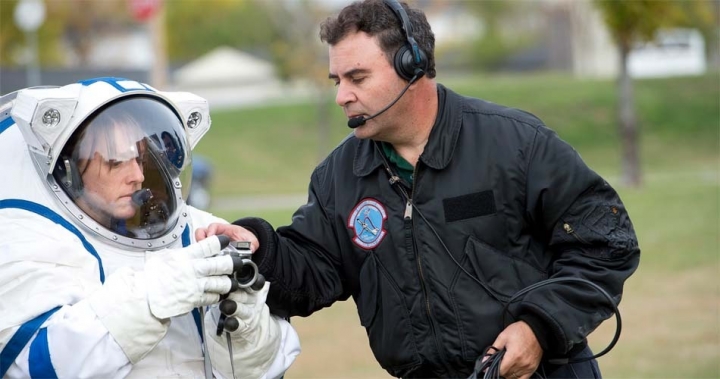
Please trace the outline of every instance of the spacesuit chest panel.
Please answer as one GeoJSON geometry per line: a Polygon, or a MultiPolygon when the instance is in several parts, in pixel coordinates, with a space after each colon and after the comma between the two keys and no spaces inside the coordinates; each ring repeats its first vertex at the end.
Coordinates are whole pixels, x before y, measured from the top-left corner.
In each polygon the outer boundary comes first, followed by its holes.
{"type": "Polygon", "coordinates": [[[76,227],[59,215],[50,209],[42,205],[29,201],[18,199],[4,199],[0,201],[0,209],[5,208],[14,208],[23,209],[32,212],[48,219],[62,226],[79,238],[88,252],[98,260],[100,275],[100,281],[104,283],[105,277],[102,260],[92,244],[91,245],[84,236],[76,227]]]}

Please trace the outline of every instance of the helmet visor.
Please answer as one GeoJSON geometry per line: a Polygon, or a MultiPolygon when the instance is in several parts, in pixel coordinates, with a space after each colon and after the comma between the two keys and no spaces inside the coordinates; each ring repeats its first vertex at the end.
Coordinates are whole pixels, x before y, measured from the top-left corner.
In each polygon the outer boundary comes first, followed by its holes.
{"type": "Polygon", "coordinates": [[[96,222],[113,232],[129,238],[152,239],[162,236],[172,229],[177,222],[179,209],[183,200],[181,182],[190,187],[191,165],[188,144],[181,120],[172,108],[160,99],[149,97],[137,96],[118,100],[100,109],[86,120],[69,139],[59,158],[53,174],[65,191],[80,209],[96,222]]]}

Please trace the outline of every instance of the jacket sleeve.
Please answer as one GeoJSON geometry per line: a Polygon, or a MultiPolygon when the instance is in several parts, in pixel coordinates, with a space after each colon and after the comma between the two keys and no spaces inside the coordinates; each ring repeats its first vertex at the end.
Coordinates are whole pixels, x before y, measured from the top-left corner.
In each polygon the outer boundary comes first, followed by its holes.
{"type": "MultiPolygon", "coordinates": [[[[626,210],[616,191],[602,178],[586,166],[577,152],[548,129],[540,127],[536,135],[527,170],[527,217],[535,234],[543,237],[553,260],[549,271],[550,279],[563,278],[584,279],[597,285],[610,295],[614,304],[619,304],[625,280],[637,269],[640,253],[634,229],[626,210]]],[[[586,337],[604,320],[612,316],[614,311],[613,305],[600,291],[585,283],[565,281],[543,286],[527,294],[517,309],[520,318],[528,323],[536,335],[547,356],[564,356],[583,345],[586,337]]]]}
{"type": "Polygon", "coordinates": [[[290,225],[278,228],[276,232],[267,221],[257,218],[243,218],[233,222],[252,231],[259,239],[260,247],[252,256],[258,266],[259,270],[272,285],[266,302],[272,313],[282,317],[305,316],[330,305],[337,300],[345,300],[350,296],[345,293],[341,273],[340,249],[332,213],[326,203],[332,191],[329,184],[325,182],[326,165],[320,165],[313,173],[309,189],[308,201],[295,212],[290,225]]]}

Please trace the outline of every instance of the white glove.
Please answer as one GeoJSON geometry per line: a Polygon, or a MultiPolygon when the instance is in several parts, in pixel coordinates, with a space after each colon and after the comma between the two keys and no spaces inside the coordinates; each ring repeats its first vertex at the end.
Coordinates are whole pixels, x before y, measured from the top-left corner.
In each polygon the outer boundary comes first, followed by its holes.
{"type": "Polygon", "coordinates": [[[266,282],[263,288],[259,291],[254,291],[250,289],[241,289],[230,293],[227,299],[222,302],[220,307],[214,306],[205,318],[206,330],[216,331],[217,321],[220,316],[220,308],[226,311],[225,325],[237,323],[238,328],[231,332],[224,332],[220,337],[211,332],[212,338],[208,338],[208,347],[214,367],[225,377],[233,377],[225,333],[229,333],[231,337],[233,357],[236,378],[260,378],[265,374],[273,362],[280,346],[281,338],[281,331],[277,318],[271,316],[265,302],[269,289],[270,283],[266,282]]]}
{"type": "Polygon", "coordinates": [[[221,294],[226,294],[231,290],[232,282],[229,276],[233,271],[233,262],[230,256],[215,256],[220,253],[221,247],[217,237],[213,236],[182,249],[149,252],[144,271],[148,294],[148,301],[152,314],[158,318],[167,318],[187,313],[197,307],[218,303],[221,294]]]}
{"type": "Polygon", "coordinates": [[[135,271],[128,267],[122,267],[109,276],[103,286],[88,298],[91,307],[134,365],[138,362],[159,343],[166,333],[171,317],[187,313],[196,307],[208,305],[217,302],[221,294],[229,292],[231,288],[231,280],[227,275],[233,271],[232,259],[228,256],[213,257],[221,251],[219,239],[214,236],[181,249],[171,249],[148,253],[144,272],[135,271]]]}

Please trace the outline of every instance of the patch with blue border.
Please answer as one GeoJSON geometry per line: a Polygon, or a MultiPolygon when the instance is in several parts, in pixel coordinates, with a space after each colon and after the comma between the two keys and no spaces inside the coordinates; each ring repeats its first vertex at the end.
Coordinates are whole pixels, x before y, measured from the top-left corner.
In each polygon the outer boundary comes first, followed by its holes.
{"type": "Polygon", "coordinates": [[[358,203],[353,209],[348,219],[347,226],[354,231],[354,236],[352,240],[357,246],[363,249],[370,250],[378,246],[384,238],[387,232],[384,228],[387,217],[386,208],[378,201],[371,198],[365,198],[358,203]]]}

